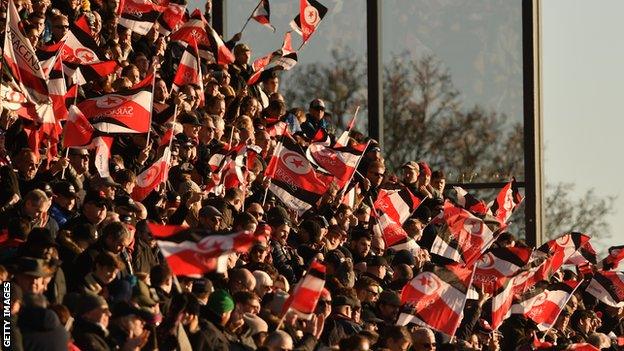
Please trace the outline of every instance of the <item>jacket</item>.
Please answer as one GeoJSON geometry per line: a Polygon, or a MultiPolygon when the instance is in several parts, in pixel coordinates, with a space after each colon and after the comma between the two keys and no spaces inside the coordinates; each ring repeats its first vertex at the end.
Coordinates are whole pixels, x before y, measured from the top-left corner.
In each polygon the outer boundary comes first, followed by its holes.
{"type": "Polygon", "coordinates": [[[98,325],[85,320],[79,317],[75,322],[73,331],[74,343],[81,351],[106,351],[111,350],[107,340],[108,332],[98,325]]]}
{"type": "Polygon", "coordinates": [[[41,351],[67,350],[69,341],[69,334],[61,324],[55,312],[46,308],[36,307],[25,307],[20,313],[18,322],[22,337],[24,350],[41,351]]]}

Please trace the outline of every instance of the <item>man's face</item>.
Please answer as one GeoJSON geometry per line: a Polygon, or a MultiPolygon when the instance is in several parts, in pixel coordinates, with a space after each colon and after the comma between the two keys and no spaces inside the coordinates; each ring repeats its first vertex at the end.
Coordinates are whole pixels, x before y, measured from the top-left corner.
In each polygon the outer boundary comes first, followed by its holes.
{"type": "Polygon", "coordinates": [[[79,175],[81,175],[87,172],[88,171],[89,161],[89,156],[90,155],[87,154],[83,155],[70,155],[69,159],[70,163],[75,170],[76,170],[79,175]]]}
{"type": "Polygon", "coordinates": [[[418,170],[411,168],[407,167],[403,167],[403,181],[408,184],[412,184],[416,182],[418,178],[419,172],[418,170]]]}
{"type": "Polygon", "coordinates": [[[40,219],[42,215],[46,212],[49,207],[47,202],[43,200],[42,200],[38,202],[34,202],[29,200],[25,202],[24,211],[27,216],[32,219],[40,219]]]}
{"type": "Polygon", "coordinates": [[[394,351],[406,351],[409,349],[410,345],[410,341],[403,338],[397,340],[393,339],[390,339],[386,342],[386,346],[387,344],[389,350],[394,351]]]}
{"type": "Polygon", "coordinates": [[[27,180],[32,180],[36,175],[39,167],[39,163],[35,157],[34,153],[29,153],[23,157],[17,165],[18,171],[23,178],[27,180]]]}
{"type": "Polygon", "coordinates": [[[222,118],[224,116],[226,109],[224,100],[219,100],[218,102],[214,104],[210,107],[209,114],[217,115],[222,118]]]}
{"type": "Polygon", "coordinates": [[[45,279],[42,277],[36,277],[29,275],[21,274],[17,274],[15,278],[17,285],[22,289],[24,293],[40,294],[44,293],[46,288],[45,279]]]}
{"type": "Polygon", "coordinates": [[[274,229],[272,235],[272,237],[278,242],[282,245],[285,245],[289,235],[290,231],[290,227],[288,224],[284,224],[274,229]]]}
{"type": "Polygon", "coordinates": [[[419,329],[412,333],[413,345],[413,351],[425,351],[436,350],[436,343],[434,334],[428,330],[419,329]]]}
{"type": "Polygon", "coordinates": [[[65,36],[69,29],[69,24],[67,19],[65,18],[58,18],[60,19],[55,19],[52,23],[52,36],[55,41],[59,41],[60,40],[65,36]]]}
{"type": "Polygon", "coordinates": [[[365,257],[369,254],[371,246],[371,240],[367,238],[361,238],[356,241],[355,249],[359,256],[361,257],[365,257]]]}
{"type": "Polygon", "coordinates": [[[107,210],[106,206],[102,205],[97,205],[91,202],[84,204],[83,208],[83,212],[88,221],[92,224],[97,225],[99,224],[106,218],[107,210]]]}
{"type": "Polygon", "coordinates": [[[268,94],[276,93],[278,91],[279,87],[279,80],[277,77],[273,77],[268,79],[264,82],[264,86],[265,90],[268,94]]]}
{"type": "Polygon", "coordinates": [[[380,166],[371,166],[367,171],[367,178],[370,182],[373,187],[377,187],[381,185],[385,172],[385,168],[380,166]]]}
{"type": "Polygon", "coordinates": [[[400,306],[383,303],[379,305],[380,317],[380,318],[385,320],[386,321],[390,321],[394,322],[397,318],[400,306]]]}
{"type": "Polygon", "coordinates": [[[130,246],[132,239],[130,236],[123,236],[120,238],[116,238],[108,237],[106,241],[108,249],[112,252],[116,254],[117,254],[121,253],[123,249],[130,246]]]}
{"type": "Polygon", "coordinates": [[[149,61],[146,56],[142,55],[140,55],[135,58],[135,64],[139,69],[140,71],[147,72],[149,68],[149,61]]]}
{"type": "Polygon", "coordinates": [[[238,50],[235,56],[236,63],[239,64],[248,64],[251,55],[251,51],[247,50],[238,50]]]}
{"type": "Polygon", "coordinates": [[[323,108],[311,108],[310,111],[310,115],[312,115],[317,121],[322,119],[325,113],[323,112],[325,112],[323,108]]]}
{"type": "Polygon", "coordinates": [[[76,200],[74,197],[68,197],[61,195],[56,195],[54,198],[54,202],[59,206],[64,209],[68,211],[72,211],[75,206],[76,200]]]}
{"type": "Polygon", "coordinates": [[[431,184],[433,188],[441,192],[441,194],[444,190],[446,182],[446,179],[444,178],[435,178],[431,180],[431,184]]]}
{"type": "Polygon", "coordinates": [[[250,313],[256,315],[258,314],[261,308],[260,302],[256,299],[251,299],[245,303],[240,304],[240,307],[241,313],[250,313]]]}
{"type": "Polygon", "coordinates": [[[138,68],[134,68],[127,72],[126,76],[130,81],[133,85],[134,85],[140,82],[141,81],[140,77],[140,73],[138,68]]]}
{"type": "Polygon", "coordinates": [[[213,123],[214,122],[208,122],[206,125],[202,126],[199,132],[199,136],[201,141],[206,143],[208,142],[215,137],[215,127],[213,123]]]}
{"type": "Polygon", "coordinates": [[[116,267],[112,267],[99,265],[96,264],[96,267],[94,273],[97,278],[104,284],[108,284],[114,280],[119,271],[116,267]]]}
{"type": "Polygon", "coordinates": [[[107,328],[109,324],[109,321],[111,314],[110,310],[106,307],[102,306],[104,307],[99,307],[91,311],[84,315],[84,318],[89,321],[100,325],[105,328],[107,328]]]}
{"type": "Polygon", "coordinates": [[[191,139],[198,139],[201,126],[199,126],[192,124],[183,124],[183,133],[188,137],[191,139]]]}

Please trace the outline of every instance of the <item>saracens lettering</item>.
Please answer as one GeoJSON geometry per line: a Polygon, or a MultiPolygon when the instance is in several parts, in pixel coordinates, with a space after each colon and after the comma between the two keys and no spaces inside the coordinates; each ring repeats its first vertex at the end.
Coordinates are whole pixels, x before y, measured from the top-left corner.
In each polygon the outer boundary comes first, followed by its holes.
{"type": "Polygon", "coordinates": [[[120,117],[127,116],[129,117],[133,115],[133,106],[126,106],[124,107],[120,107],[113,109],[102,111],[98,111],[98,115],[97,116],[93,118],[94,123],[99,118],[103,118],[111,116],[120,117]]]}
{"type": "Polygon", "coordinates": [[[13,30],[13,28],[10,28],[11,36],[11,40],[14,52],[22,58],[22,60],[29,64],[32,70],[37,72],[40,71],[39,60],[34,56],[32,51],[20,40],[20,35],[13,30]]]}

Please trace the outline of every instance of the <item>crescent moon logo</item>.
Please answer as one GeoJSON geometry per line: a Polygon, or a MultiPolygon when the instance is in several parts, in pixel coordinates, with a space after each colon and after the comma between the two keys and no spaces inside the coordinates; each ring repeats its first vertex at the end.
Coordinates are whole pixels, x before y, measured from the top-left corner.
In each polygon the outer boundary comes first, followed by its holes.
{"type": "Polygon", "coordinates": [[[434,292],[440,289],[441,285],[437,277],[433,274],[429,272],[425,272],[415,279],[416,280],[415,285],[416,289],[426,295],[430,295],[434,292]]]}
{"type": "Polygon", "coordinates": [[[547,300],[548,295],[548,291],[545,291],[538,295],[537,295],[534,301],[533,306],[534,307],[540,306],[542,304],[547,300]]]}
{"type": "Polygon", "coordinates": [[[571,237],[569,234],[567,234],[563,236],[556,239],[556,243],[560,246],[564,247],[567,246],[570,241],[571,237]]]}
{"type": "Polygon", "coordinates": [[[138,177],[137,182],[141,187],[147,187],[153,184],[161,178],[159,177],[162,172],[163,163],[159,162],[153,167],[148,168],[147,170],[138,177]]]}
{"type": "Polygon", "coordinates": [[[483,224],[480,220],[472,218],[469,218],[464,221],[464,225],[463,226],[466,232],[467,232],[472,235],[477,235],[481,233],[482,226],[483,224]]]}
{"type": "Polygon", "coordinates": [[[74,53],[74,56],[79,59],[82,63],[92,63],[96,62],[97,57],[95,53],[91,50],[87,48],[81,47],[83,48],[77,48],[74,53]]]}
{"type": "Polygon", "coordinates": [[[479,259],[479,260],[477,264],[478,268],[483,269],[488,269],[493,268],[494,264],[494,261],[493,254],[489,252],[485,254],[479,259]]]}
{"type": "Polygon", "coordinates": [[[294,152],[287,151],[283,153],[282,157],[282,161],[290,171],[301,175],[309,173],[311,171],[311,167],[308,161],[299,154],[294,152]]]}
{"type": "Polygon", "coordinates": [[[315,7],[311,6],[307,6],[304,10],[304,20],[307,24],[311,26],[315,26],[319,23],[320,19],[318,11],[315,7]]]}

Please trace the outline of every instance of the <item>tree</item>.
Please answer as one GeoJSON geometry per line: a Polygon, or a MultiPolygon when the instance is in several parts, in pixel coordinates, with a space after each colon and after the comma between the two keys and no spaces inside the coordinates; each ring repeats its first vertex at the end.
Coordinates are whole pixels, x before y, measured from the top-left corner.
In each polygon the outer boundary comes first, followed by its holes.
{"type": "MultiPolygon", "coordinates": [[[[404,162],[412,160],[426,160],[435,169],[443,169],[450,182],[507,181],[513,176],[520,180],[524,178],[524,157],[523,130],[521,122],[509,123],[505,115],[479,106],[468,108],[462,106],[460,93],[455,87],[449,72],[438,59],[433,56],[414,59],[405,54],[394,56],[384,67],[383,88],[384,110],[384,139],[383,152],[388,169],[397,170],[404,162]]],[[[306,105],[312,97],[320,97],[328,101],[339,121],[338,126],[344,128],[345,116],[351,116],[353,107],[365,101],[366,74],[363,59],[357,59],[349,49],[343,51],[335,49],[331,53],[335,61],[330,64],[315,64],[304,67],[293,73],[285,94],[291,105],[306,105]]],[[[579,200],[572,199],[573,184],[557,184],[547,186],[544,204],[547,236],[553,237],[567,231],[581,231],[603,240],[610,235],[606,215],[610,214],[614,197],[600,198],[591,189],[579,200]]],[[[511,230],[516,233],[524,232],[523,205],[512,218],[511,230]]],[[[499,189],[480,190],[476,195],[487,202],[492,200],[499,189]]]]}

